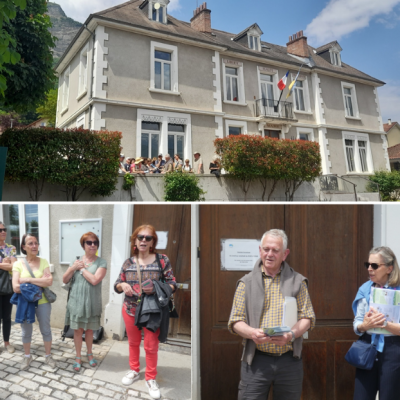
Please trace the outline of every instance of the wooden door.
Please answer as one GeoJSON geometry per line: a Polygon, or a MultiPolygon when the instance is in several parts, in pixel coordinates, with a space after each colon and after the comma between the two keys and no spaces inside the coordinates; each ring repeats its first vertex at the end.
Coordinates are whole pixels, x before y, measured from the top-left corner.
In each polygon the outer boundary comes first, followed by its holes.
{"type": "Polygon", "coordinates": [[[191,260],[191,240],[190,205],[135,205],[134,210],[133,229],[143,224],[149,224],[154,226],[157,231],[168,231],[168,239],[167,248],[157,251],[164,254],[169,257],[177,282],[188,285],[188,289],[178,289],[175,295],[175,304],[180,319],[170,319],[170,324],[169,337],[190,340],[191,334],[191,270],[190,266],[191,260]]]}
{"type": "Polygon", "coordinates": [[[290,254],[287,260],[290,265],[309,279],[309,289],[317,320],[316,328],[311,332],[303,347],[304,371],[303,400],[351,400],[353,396],[355,370],[345,362],[344,356],[355,337],[352,327],[353,315],[351,305],[358,288],[368,278],[362,263],[368,258],[368,252],[372,246],[373,206],[332,205],[230,206],[216,206],[200,206],[200,290],[202,294],[201,321],[201,381],[202,399],[224,399],[231,400],[236,398],[240,372],[240,361],[242,349],[241,338],[230,334],[226,328],[237,280],[245,273],[220,270],[220,238],[260,238],[265,231],[272,228],[282,228],[288,233],[290,254]]]}

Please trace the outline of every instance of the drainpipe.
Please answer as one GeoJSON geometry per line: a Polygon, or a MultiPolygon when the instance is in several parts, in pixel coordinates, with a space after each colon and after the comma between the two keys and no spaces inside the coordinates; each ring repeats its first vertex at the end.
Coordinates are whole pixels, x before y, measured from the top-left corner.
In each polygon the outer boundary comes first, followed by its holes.
{"type": "MultiPolygon", "coordinates": [[[[92,55],[91,74],[90,84],[89,93],[89,101],[92,100],[93,89],[94,71],[94,61],[95,41],[95,33],[91,31],[88,29],[86,24],[85,23],[84,27],[91,35],[93,39],[92,55]]],[[[92,105],[90,105],[89,110],[89,130],[91,130],[92,112],[92,105]]]]}

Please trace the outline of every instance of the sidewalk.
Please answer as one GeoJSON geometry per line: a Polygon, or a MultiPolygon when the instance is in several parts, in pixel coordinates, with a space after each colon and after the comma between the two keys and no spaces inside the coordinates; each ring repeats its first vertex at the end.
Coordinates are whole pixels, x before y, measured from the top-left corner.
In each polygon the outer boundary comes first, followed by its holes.
{"type": "MultiPolygon", "coordinates": [[[[57,364],[57,368],[53,369],[44,363],[44,350],[42,337],[38,326],[34,324],[31,352],[34,358],[29,368],[25,371],[20,370],[24,354],[21,339],[21,330],[19,324],[13,324],[10,341],[16,349],[15,353],[11,354],[4,350],[3,342],[0,347],[0,399],[15,400],[29,399],[36,400],[76,400],[80,399],[97,400],[134,400],[151,399],[144,383],[144,368],[141,368],[141,379],[128,388],[120,384],[123,374],[129,370],[128,357],[128,343],[115,341],[107,339],[93,345],[93,354],[100,364],[95,368],[90,367],[86,355],[86,347],[83,343],[82,356],[83,365],[80,373],[75,373],[72,368],[75,358],[74,346],[72,338],[61,341],[60,329],[52,329],[53,336],[52,355],[57,364]]],[[[159,374],[157,378],[160,388],[163,400],[190,400],[190,356],[160,351],[159,356],[159,374]],[[175,370],[170,364],[175,365],[175,370]]],[[[141,358],[141,366],[145,365],[143,356],[141,358]]],[[[142,356],[145,350],[141,349],[142,356]]]]}

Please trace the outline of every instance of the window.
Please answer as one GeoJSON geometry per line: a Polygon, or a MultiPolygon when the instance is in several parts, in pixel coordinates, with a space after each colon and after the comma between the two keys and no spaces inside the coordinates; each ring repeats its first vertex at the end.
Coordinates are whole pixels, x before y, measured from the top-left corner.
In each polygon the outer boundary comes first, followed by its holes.
{"type": "Polygon", "coordinates": [[[295,91],[295,104],[296,110],[305,111],[304,96],[303,82],[304,81],[298,80],[296,84],[295,91]]]}
{"type": "Polygon", "coordinates": [[[68,66],[68,68],[64,73],[63,77],[62,98],[61,112],[64,113],[68,110],[69,90],[69,81],[70,69],[68,66]]]}
{"type": "Polygon", "coordinates": [[[226,69],[226,82],[227,100],[230,101],[239,101],[238,86],[238,77],[237,68],[225,67],[226,69]]]}
{"type": "Polygon", "coordinates": [[[184,153],[184,144],[185,134],[184,136],[185,129],[185,125],[172,124],[168,124],[168,152],[172,158],[177,153],[181,159],[183,159],[184,153]]]}
{"type": "MultiPolygon", "coordinates": [[[[312,113],[310,102],[310,100],[307,75],[301,75],[297,80],[293,95],[293,101],[294,111],[300,113],[312,113]]],[[[292,80],[296,79],[292,75],[292,80]]]]}
{"type": "Polygon", "coordinates": [[[151,42],[151,77],[150,90],[168,92],[178,94],[178,65],[177,48],[176,46],[166,45],[161,43],[151,42]]]}
{"type": "Polygon", "coordinates": [[[50,236],[49,231],[49,205],[41,204],[27,204],[13,205],[3,205],[0,209],[0,221],[2,221],[8,229],[6,239],[6,243],[10,244],[16,247],[18,257],[22,255],[20,245],[22,237],[25,233],[31,233],[35,235],[39,238],[40,248],[39,246],[40,255],[48,260],[50,256],[49,251],[49,240],[50,236]]]}
{"type": "Polygon", "coordinates": [[[274,107],[274,88],[273,77],[272,75],[260,74],[261,87],[261,91],[263,102],[263,106],[272,107],[270,108],[274,107]]]}
{"type": "Polygon", "coordinates": [[[274,138],[279,139],[281,131],[273,130],[264,130],[264,137],[274,138]]]}
{"type": "Polygon", "coordinates": [[[260,38],[257,36],[252,35],[248,35],[249,44],[249,48],[253,50],[259,51],[260,49],[260,38]]]}
{"type": "Polygon", "coordinates": [[[348,118],[352,118],[359,119],[359,116],[358,105],[356,96],[355,85],[353,84],[341,82],[342,87],[343,101],[344,101],[345,117],[348,118]]]}
{"type": "Polygon", "coordinates": [[[296,128],[297,134],[297,140],[312,141],[314,141],[314,132],[312,128],[296,128]]]}
{"type": "Polygon", "coordinates": [[[165,6],[159,6],[157,10],[156,8],[156,4],[158,3],[154,3],[152,6],[152,20],[155,21],[159,22],[164,23],[165,6]]]}
{"type": "Polygon", "coordinates": [[[247,123],[246,121],[226,120],[225,121],[225,128],[226,136],[230,136],[230,135],[234,136],[236,135],[247,134],[247,123]]]}
{"type": "Polygon", "coordinates": [[[158,156],[159,152],[160,123],[147,122],[143,121],[142,124],[141,147],[141,151],[140,155],[143,157],[153,158],[158,156]]]}
{"type": "Polygon", "coordinates": [[[155,89],[171,90],[171,54],[163,51],[155,50],[155,89]]]}
{"type": "Polygon", "coordinates": [[[366,173],[371,171],[373,165],[371,152],[369,146],[369,140],[368,135],[359,133],[355,134],[350,133],[346,132],[344,135],[344,144],[346,161],[347,171],[352,172],[366,173]]]}
{"type": "Polygon", "coordinates": [[[77,118],[76,123],[76,128],[80,129],[84,129],[85,127],[85,112],[83,113],[77,118]]]}
{"type": "Polygon", "coordinates": [[[242,129],[241,127],[237,127],[229,126],[229,136],[234,135],[241,135],[242,133],[242,129]]]}
{"type": "Polygon", "coordinates": [[[331,59],[331,61],[332,65],[341,66],[341,60],[340,53],[336,51],[330,51],[331,59]]]}
{"type": "Polygon", "coordinates": [[[224,63],[223,70],[224,93],[224,101],[229,103],[241,105],[246,105],[245,100],[244,84],[243,65],[242,63],[230,60],[225,60],[224,58],[223,63],[224,63]]]}
{"type": "Polygon", "coordinates": [[[79,77],[78,99],[79,100],[87,91],[87,85],[88,63],[88,46],[86,45],[84,49],[81,51],[80,56],[79,77]]]}

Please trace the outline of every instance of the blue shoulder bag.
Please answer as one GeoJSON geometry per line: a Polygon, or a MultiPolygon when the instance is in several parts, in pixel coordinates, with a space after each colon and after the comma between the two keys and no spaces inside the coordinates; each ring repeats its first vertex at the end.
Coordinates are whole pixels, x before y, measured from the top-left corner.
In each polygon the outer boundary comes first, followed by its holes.
{"type": "Polygon", "coordinates": [[[376,335],[373,343],[366,343],[360,339],[353,343],[345,357],[346,361],[353,366],[360,369],[371,370],[377,357],[377,352],[376,345],[379,339],[379,335],[376,335]]]}

